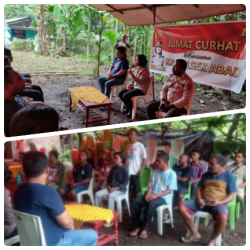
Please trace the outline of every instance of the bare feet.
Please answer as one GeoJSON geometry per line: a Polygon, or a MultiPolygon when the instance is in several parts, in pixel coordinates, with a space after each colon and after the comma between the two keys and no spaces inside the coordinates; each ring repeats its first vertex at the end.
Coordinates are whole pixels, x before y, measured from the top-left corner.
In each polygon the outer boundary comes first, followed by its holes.
{"type": "Polygon", "coordinates": [[[215,246],[215,240],[210,240],[207,245],[208,246],[215,246]]]}
{"type": "Polygon", "coordinates": [[[201,239],[201,235],[197,232],[198,233],[192,234],[188,237],[187,238],[183,237],[181,237],[181,241],[185,243],[197,242],[201,239]]]}
{"type": "Polygon", "coordinates": [[[142,232],[140,234],[140,239],[147,239],[148,238],[147,231],[148,230],[142,230],[142,232]]]}

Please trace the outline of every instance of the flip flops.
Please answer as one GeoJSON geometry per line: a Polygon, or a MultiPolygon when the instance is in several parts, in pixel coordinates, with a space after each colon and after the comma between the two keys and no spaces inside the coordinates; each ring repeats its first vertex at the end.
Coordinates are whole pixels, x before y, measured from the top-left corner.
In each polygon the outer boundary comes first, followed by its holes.
{"type": "Polygon", "coordinates": [[[181,237],[181,241],[185,243],[190,243],[199,242],[200,241],[200,237],[199,239],[190,239],[183,237],[181,237]]]}

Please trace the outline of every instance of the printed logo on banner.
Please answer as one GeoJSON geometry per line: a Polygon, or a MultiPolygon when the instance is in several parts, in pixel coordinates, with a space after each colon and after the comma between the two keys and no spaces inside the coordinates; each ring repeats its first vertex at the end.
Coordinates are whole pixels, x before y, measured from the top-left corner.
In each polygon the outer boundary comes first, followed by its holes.
{"type": "Polygon", "coordinates": [[[240,93],[244,82],[246,78],[246,21],[233,21],[231,22],[226,22],[192,25],[158,26],[154,28],[153,41],[151,50],[150,71],[166,75],[172,74],[172,69],[177,59],[183,59],[187,61],[187,74],[196,82],[225,89],[231,90],[237,93],[240,93]]]}

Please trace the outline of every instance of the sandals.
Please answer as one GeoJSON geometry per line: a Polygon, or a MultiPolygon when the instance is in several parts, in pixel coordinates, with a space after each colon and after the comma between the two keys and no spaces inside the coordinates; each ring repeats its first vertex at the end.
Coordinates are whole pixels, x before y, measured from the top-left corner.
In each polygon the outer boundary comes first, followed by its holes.
{"type": "Polygon", "coordinates": [[[138,235],[140,233],[140,229],[138,228],[133,231],[129,233],[130,238],[131,237],[134,237],[138,235]]]}
{"type": "Polygon", "coordinates": [[[193,238],[189,239],[185,237],[181,237],[181,241],[185,243],[189,243],[198,242],[200,241],[200,238],[196,239],[191,239],[193,238]]]}
{"type": "Polygon", "coordinates": [[[147,231],[143,230],[140,234],[139,238],[142,239],[147,239],[148,237],[147,231]]]}

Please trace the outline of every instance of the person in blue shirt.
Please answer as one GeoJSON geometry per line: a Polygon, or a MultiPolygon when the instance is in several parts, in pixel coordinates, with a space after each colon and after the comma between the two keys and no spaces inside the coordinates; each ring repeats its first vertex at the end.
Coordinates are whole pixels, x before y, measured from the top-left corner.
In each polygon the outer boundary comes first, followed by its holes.
{"type": "Polygon", "coordinates": [[[179,209],[181,217],[191,233],[188,238],[182,237],[181,240],[186,243],[195,242],[200,240],[201,236],[198,231],[194,224],[193,219],[191,215],[199,211],[209,212],[213,217],[215,221],[213,232],[211,237],[208,243],[208,246],[214,246],[215,242],[219,235],[223,233],[226,227],[229,210],[228,203],[234,199],[235,194],[237,191],[235,176],[228,171],[224,171],[224,166],[225,162],[223,157],[219,155],[212,155],[209,160],[209,167],[207,172],[202,176],[197,188],[196,193],[196,200],[191,200],[185,201],[179,204],[179,209]]]}
{"type": "MultiPolygon", "coordinates": [[[[125,48],[121,46],[116,48],[116,57],[113,62],[112,66],[110,68],[107,76],[102,77],[98,78],[98,82],[102,93],[105,95],[109,98],[110,96],[112,86],[116,86],[121,85],[123,84],[126,78],[127,72],[129,65],[129,63],[127,59],[126,60],[125,48]]],[[[99,110],[104,111],[108,109],[103,107],[99,110]]]]}
{"type": "Polygon", "coordinates": [[[43,152],[31,151],[25,153],[23,157],[23,170],[27,179],[27,183],[20,186],[17,191],[14,198],[14,205],[16,210],[25,213],[31,214],[40,217],[44,231],[46,243],[47,246],[92,246],[96,245],[98,235],[93,229],[78,230],[74,230],[74,222],[65,209],[61,198],[57,191],[51,187],[46,185],[49,172],[48,166],[49,164],[48,159],[43,152]]]}
{"type": "Polygon", "coordinates": [[[173,191],[177,190],[177,177],[175,172],[170,168],[168,163],[169,161],[169,156],[164,151],[159,158],[158,156],[158,165],[159,169],[155,170],[153,173],[147,192],[145,196],[141,196],[134,201],[132,205],[132,222],[133,230],[128,235],[132,237],[139,235],[140,239],[147,239],[147,231],[152,220],[154,214],[159,206],[168,204],[172,201],[173,191]],[[145,210],[145,214],[141,220],[141,215],[143,207],[145,210]]]}
{"type": "Polygon", "coordinates": [[[67,195],[71,199],[76,199],[78,193],[88,189],[89,187],[90,182],[93,177],[93,169],[91,165],[87,162],[87,156],[88,158],[87,152],[83,151],[80,154],[80,161],[74,166],[71,177],[70,178],[70,183],[58,190],[62,197],[63,196],[67,195]]]}

